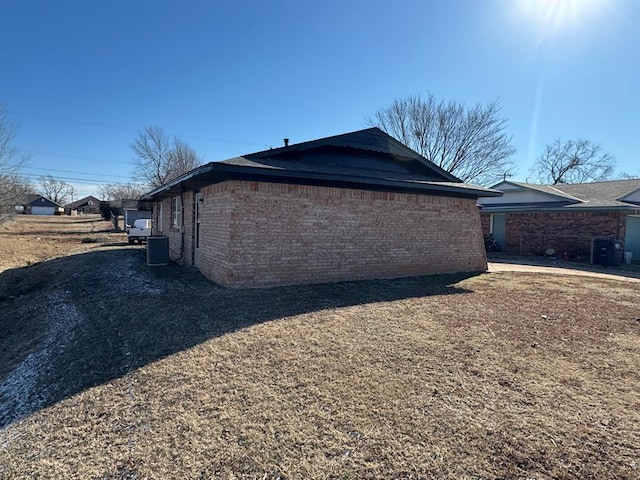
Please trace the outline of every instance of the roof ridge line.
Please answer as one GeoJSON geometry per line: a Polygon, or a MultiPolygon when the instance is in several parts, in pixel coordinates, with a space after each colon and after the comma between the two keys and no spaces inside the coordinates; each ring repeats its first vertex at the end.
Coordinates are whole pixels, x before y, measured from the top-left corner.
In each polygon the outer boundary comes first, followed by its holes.
{"type": "Polygon", "coordinates": [[[589,202],[586,200],[584,200],[580,198],[565,192],[558,188],[553,185],[548,185],[546,186],[560,193],[565,196],[571,197],[571,198],[584,203],[589,202]]]}

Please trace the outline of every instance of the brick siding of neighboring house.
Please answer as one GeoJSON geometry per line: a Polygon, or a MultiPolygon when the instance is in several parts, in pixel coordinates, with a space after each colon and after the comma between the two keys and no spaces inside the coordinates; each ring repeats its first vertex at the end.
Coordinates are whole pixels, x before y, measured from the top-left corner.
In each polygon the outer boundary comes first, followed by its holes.
{"type": "MultiPolygon", "coordinates": [[[[486,261],[476,200],[460,198],[260,182],[230,181],[202,188],[200,254],[199,269],[208,278],[222,285],[234,287],[252,287],[379,278],[387,278],[440,273],[486,271],[486,261]]],[[[170,237],[171,259],[193,265],[194,253],[192,249],[195,223],[193,191],[183,194],[184,230],[171,229],[171,200],[165,199],[163,206],[162,233],[170,237]]]]}
{"type": "Polygon", "coordinates": [[[482,214],[480,216],[482,231],[484,236],[485,236],[489,235],[491,226],[490,228],[491,219],[490,215],[482,214]]]}
{"type": "MultiPolygon", "coordinates": [[[[531,254],[542,255],[549,247],[559,254],[567,252],[571,258],[578,257],[589,258],[591,250],[591,243],[594,238],[605,238],[618,239],[624,241],[626,214],[614,211],[592,212],[550,212],[506,213],[505,241],[504,252],[516,254],[531,254]]],[[[481,214],[481,221],[484,235],[488,234],[490,230],[490,214],[481,214]]]]}

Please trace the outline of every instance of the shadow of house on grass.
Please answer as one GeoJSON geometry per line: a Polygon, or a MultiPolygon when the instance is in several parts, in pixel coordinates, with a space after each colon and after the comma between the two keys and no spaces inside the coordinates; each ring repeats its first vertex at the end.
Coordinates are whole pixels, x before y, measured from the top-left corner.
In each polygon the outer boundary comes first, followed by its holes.
{"type": "Polygon", "coordinates": [[[375,280],[243,290],[226,289],[209,281],[193,268],[172,266],[164,267],[148,267],[145,263],[145,251],[140,249],[121,249],[80,254],[49,261],[33,266],[5,271],[0,274],[0,428],[90,387],[121,377],[138,368],[211,339],[249,326],[304,313],[355,305],[435,295],[463,294],[470,292],[453,284],[474,274],[445,275],[387,280],[375,280]]]}

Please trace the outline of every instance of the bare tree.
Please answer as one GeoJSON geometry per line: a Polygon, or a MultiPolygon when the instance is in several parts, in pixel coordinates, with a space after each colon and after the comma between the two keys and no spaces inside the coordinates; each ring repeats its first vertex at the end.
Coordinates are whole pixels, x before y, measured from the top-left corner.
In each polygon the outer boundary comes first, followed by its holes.
{"type": "Polygon", "coordinates": [[[639,169],[638,173],[634,174],[627,172],[621,172],[618,176],[619,179],[639,179],[640,177],[640,171],[639,169]]]}
{"type": "Polygon", "coordinates": [[[16,213],[16,209],[25,203],[26,197],[30,189],[30,185],[23,179],[16,175],[7,175],[0,173],[0,224],[7,220],[11,219],[16,213]]]}
{"type": "Polygon", "coordinates": [[[176,178],[188,172],[201,165],[202,163],[195,150],[185,142],[178,137],[174,137],[172,147],[169,153],[169,165],[171,173],[170,176],[176,178]]]}
{"type": "Polygon", "coordinates": [[[162,185],[199,166],[201,162],[194,149],[177,137],[171,138],[159,127],[145,127],[130,146],[135,155],[136,179],[150,188],[154,188],[162,185]]]}
{"type": "Polygon", "coordinates": [[[538,176],[540,183],[557,185],[558,184],[594,182],[607,180],[612,177],[615,165],[614,159],[607,153],[603,151],[601,145],[583,139],[563,141],[557,138],[552,144],[546,146],[543,152],[534,165],[534,170],[538,176]]]}
{"type": "Polygon", "coordinates": [[[61,204],[61,205],[74,196],[74,188],[72,185],[48,175],[39,178],[38,183],[38,192],[45,197],[56,203],[61,204]]]}
{"type": "Polygon", "coordinates": [[[511,144],[511,138],[506,133],[506,120],[500,115],[501,109],[497,100],[485,106],[478,104],[470,109],[454,101],[437,101],[431,93],[425,100],[418,96],[410,96],[405,99],[395,100],[391,106],[377,111],[373,116],[366,120],[367,125],[379,127],[435,164],[464,181],[487,185],[512,173],[513,164],[510,158],[516,151],[511,144]]]}
{"type": "Polygon", "coordinates": [[[135,183],[114,183],[112,184],[103,184],[98,187],[98,195],[104,200],[112,200],[135,199],[139,198],[147,191],[143,185],[135,183]]]}
{"type": "Polygon", "coordinates": [[[20,155],[17,149],[13,146],[13,142],[17,129],[16,124],[8,120],[4,104],[0,104],[0,223],[12,217],[16,211],[16,207],[23,204],[29,188],[28,182],[19,176],[19,170],[25,163],[26,157],[20,155]]]}

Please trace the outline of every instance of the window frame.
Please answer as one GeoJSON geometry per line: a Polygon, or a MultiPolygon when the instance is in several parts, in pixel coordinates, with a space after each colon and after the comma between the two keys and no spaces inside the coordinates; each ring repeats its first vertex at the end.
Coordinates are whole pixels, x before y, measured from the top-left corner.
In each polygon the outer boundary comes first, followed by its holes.
{"type": "Polygon", "coordinates": [[[181,200],[179,196],[171,197],[171,228],[178,230],[182,229],[181,228],[181,220],[182,222],[181,213],[181,200]]]}

